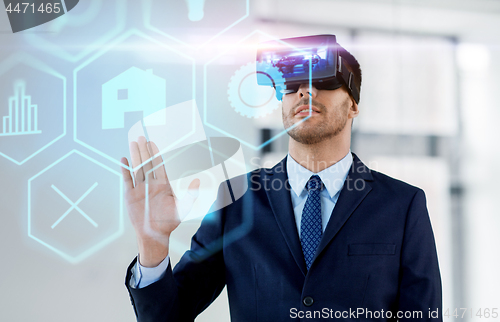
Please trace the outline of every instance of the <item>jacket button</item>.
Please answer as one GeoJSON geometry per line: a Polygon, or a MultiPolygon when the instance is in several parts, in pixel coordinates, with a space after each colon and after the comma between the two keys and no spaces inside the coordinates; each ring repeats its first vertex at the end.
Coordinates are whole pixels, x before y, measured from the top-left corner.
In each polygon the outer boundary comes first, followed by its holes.
{"type": "Polygon", "coordinates": [[[314,302],[313,298],[308,296],[309,297],[305,297],[303,300],[303,304],[308,307],[312,305],[314,302]]]}

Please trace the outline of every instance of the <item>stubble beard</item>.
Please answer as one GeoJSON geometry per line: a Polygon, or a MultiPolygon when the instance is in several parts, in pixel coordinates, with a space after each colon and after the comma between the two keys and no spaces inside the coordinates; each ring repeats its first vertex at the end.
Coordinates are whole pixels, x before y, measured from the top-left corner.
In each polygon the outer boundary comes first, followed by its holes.
{"type": "MultiPolygon", "coordinates": [[[[336,136],[344,129],[347,123],[347,116],[343,113],[335,113],[339,115],[335,115],[332,111],[327,115],[327,109],[323,104],[317,103],[313,99],[312,104],[320,110],[321,115],[314,116],[291,129],[288,129],[293,126],[294,112],[297,106],[308,105],[309,101],[306,102],[302,101],[297,105],[290,109],[289,115],[282,115],[285,128],[291,138],[300,143],[309,145],[318,143],[336,136]],[[314,117],[321,117],[321,121],[314,124],[311,122],[314,117]]],[[[344,102],[340,107],[341,112],[346,108],[345,103],[344,102]]]]}

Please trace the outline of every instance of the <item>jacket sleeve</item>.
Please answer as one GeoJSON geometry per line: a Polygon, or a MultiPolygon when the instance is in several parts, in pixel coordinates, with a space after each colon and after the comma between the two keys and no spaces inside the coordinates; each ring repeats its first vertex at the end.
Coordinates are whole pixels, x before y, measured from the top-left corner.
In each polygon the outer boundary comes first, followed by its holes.
{"type": "MultiPolygon", "coordinates": [[[[191,249],[184,254],[173,270],[170,264],[161,279],[143,288],[133,288],[129,285],[131,270],[137,259],[135,259],[129,267],[125,283],[128,290],[137,319],[141,322],[153,321],[157,322],[166,321],[172,322],[177,321],[192,321],[216,299],[225,286],[225,269],[222,252],[223,218],[224,208],[207,214],[191,242],[191,249]]],[[[221,196],[219,188],[218,201],[221,196]]]]}
{"type": "Polygon", "coordinates": [[[422,312],[422,316],[417,318],[416,315],[411,318],[401,318],[400,321],[425,321],[442,322],[442,291],[440,274],[434,237],[426,205],[426,199],[424,193],[420,188],[414,196],[408,210],[405,227],[401,255],[399,299],[399,305],[398,310],[403,312],[422,312]],[[433,315],[429,316],[430,312],[437,311],[437,315],[433,315]]]}

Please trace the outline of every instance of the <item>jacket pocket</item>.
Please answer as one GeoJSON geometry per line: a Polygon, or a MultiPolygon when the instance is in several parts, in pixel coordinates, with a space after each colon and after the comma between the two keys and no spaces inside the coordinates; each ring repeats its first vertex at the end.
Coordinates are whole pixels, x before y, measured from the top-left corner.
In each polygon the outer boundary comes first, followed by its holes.
{"type": "Polygon", "coordinates": [[[348,256],[369,255],[394,255],[396,250],[396,244],[380,244],[373,243],[375,244],[352,244],[348,245],[348,256]]]}

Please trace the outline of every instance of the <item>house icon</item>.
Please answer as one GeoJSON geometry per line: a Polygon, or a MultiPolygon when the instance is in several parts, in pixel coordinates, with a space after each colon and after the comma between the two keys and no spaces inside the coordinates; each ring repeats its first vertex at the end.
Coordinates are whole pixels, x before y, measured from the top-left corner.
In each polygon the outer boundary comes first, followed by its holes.
{"type": "Polygon", "coordinates": [[[124,114],[127,112],[133,112],[142,111],[145,120],[147,116],[156,112],[157,118],[147,118],[147,124],[144,126],[155,126],[165,124],[166,115],[165,111],[166,105],[166,80],[153,74],[152,69],[142,70],[136,67],[132,67],[102,85],[102,129],[115,129],[124,127],[124,114]]]}

